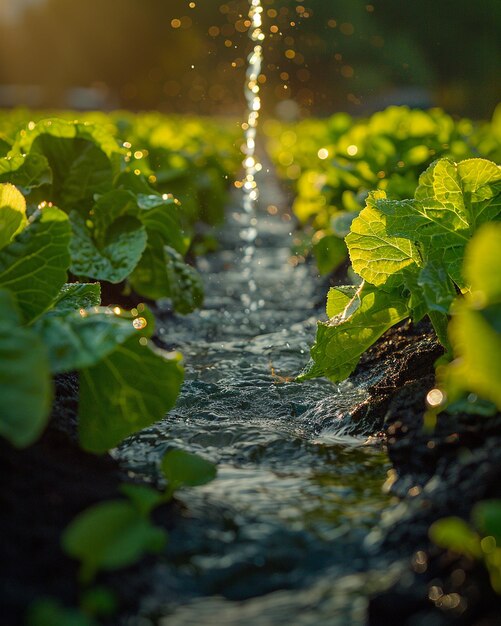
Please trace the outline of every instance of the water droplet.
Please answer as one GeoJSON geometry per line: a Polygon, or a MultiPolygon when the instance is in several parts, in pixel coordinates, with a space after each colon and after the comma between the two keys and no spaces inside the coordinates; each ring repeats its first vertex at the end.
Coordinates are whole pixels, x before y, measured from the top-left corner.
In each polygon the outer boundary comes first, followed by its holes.
{"type": "Polygon", "coordinates": [[[144,329],[147,325],[147,320],[143,317],[137,317],[132,321],[133,326],[136,330],[140,330],[144,329]]]}

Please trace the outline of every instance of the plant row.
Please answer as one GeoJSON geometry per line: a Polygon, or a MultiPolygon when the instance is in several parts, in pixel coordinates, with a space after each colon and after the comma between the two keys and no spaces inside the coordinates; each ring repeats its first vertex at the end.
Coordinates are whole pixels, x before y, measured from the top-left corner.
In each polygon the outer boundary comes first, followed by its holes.
{"type": "Polygon", "coordinates": [[[340,112],[325,120],[311,119],[293,125],[267,121],[266,127],[268,149],[279,173],[283,178],[293,182],[296,198],[293,205],[293,210],[301,225],[304,238],[303,247],[313,251],[321,275],[330,273],[345,261],[348,253],[343,238],[348,234],[351,222],[363,208],[369,192],[376,190],[384,191],[390,199],[405,199],[413,196],[420,174],[437,158],[448,158],[453,161],[483,156],[496,162],[501,162],[501,105],[496,111],[490,123],[473,122],[467,119],[456,120],[439,109],[425,111],[393,106],[366,119],[357,119],[340,112]]]}
{"type": "MultiPolygon", "coordinates": [[[[501,122],[501,109],[497,113],[493,125],[474,126],[464,120],[456,124],[442,113],[392,108],[364,122],[352,122],[345,116],[338,116],[327,122],[337,128],[341,120],[345,126],[331,151],[338,154],[357,144],[362,154],[359,160],[331,160],[322,172],[313,174],[335,183],[321,187],[312,186],[311,169],[299,178],[299,198],[295,205],[300,217],[308,217],[326,235],[317,241],[327,243],[319,258],[329,272],[348,255],[350,284],[331,288],[327,300],[327,321],[319,321],[310,362],[297,380],[324,377],[338,383],[353,373],[361,357],[388,329],[407,320],[416,323],[428,317],[445,352],[436,364],[436,387],[428,393],[423,427],[432,429],[438,419],[464,412],[485,420],[501,412],[501,167],[488,158],[460,158],[481,149],[499,159],[500,142],[493,127],[501,122]],[[315,199],[307,216],[301,212],[306,194],[315,199]],[[337,263],[326,263],[333,260],[331,241],[340,242],[337,263]],[[429,161],[440,152],[439,143],[449,156],[429,161]],[[413,164],[409,164],[411,154],[423,156],[413,164]],[[384,176],[377,177],[376,167],[384,167],[384,176]],[[369,191],[370,180],[377,184],[369,191]],[[428,140],[422,131],[428,127],[428,140]]],[[[452,518],[437,521],[430,529],[430,536],[438,545],[486,563],[494,589],[501,594],[501,501],[480,502],[473,508],[471,521],[452,518]]],[[[293,157],[308,163],[307,151],[300,153],[293,157]]]]}
{"type": "MultiPolygon", "coordinates": [[[[83,450],[102,454],[133,433],[161,419],[174,404],[184,378],[180,353],[161,350],[153,341],[154,317],[142,299],[168,299],[174,310],[185,315],[201,305],[204,291],[198,273],[184,258],[207,246],[203,240],[193,245],[200,223],[210,226],[222,219],[228,180],[239,166],[235,129],[230,126],[210,124],[202,120],[163,117],[155,114],[88,114],[75,121],[71,111],[49,118],[21,111],[0,114],[0,396],[0,435],[16,448],[31,446],[41,436],[50,418],[54,392],[53,377],[78,372],[78,438],[83,450]],[[126,296],[137,304],[128,311],[112,298],[126,296]]],[[[27,622],[31,624],[91,624],[93,617],[115,611],[109,590],[92,587],[96,572],[128,566],[147,552],[161,550],[168,536],[150,521],[151,510],[169,500],[176,488],[207,483],[216,473],[213,464],[181,450],[172,450],[163,458],[161,467],[167,486],[163,493],[145,485],[123,485],[123,499],[104,502],[82,512],[63,533],[62,550],[81,562],[80,580],[82,592],[80,611],[69,611],[50,599],[33,605],[27,622]]]]}

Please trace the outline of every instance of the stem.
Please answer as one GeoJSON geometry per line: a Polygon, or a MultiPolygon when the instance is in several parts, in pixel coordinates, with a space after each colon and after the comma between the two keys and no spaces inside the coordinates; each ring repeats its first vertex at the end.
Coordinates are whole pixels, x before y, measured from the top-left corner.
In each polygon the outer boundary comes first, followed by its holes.
{"type": "Polygon", "coordinates": [[[444,314],[434,311],[429,311],[428,316],[430,320],[438,338],[440,342],[447,352],[451,352],[452,350],[451,345],[449,341],[447,329],[448,329],[448,316],[444,314]]]}

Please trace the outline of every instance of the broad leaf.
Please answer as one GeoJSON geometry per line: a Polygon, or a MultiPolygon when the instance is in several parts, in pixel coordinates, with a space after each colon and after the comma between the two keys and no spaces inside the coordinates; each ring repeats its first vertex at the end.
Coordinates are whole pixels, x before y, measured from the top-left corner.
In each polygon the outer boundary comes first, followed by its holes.
{"type": "Polygon", "coordinates": [[[116,220],[107,231],[103,247],[98,247],[83,217],[73,210],[70,215],[73,234],[70,245],[71,259],[71,271],[77,276],[86,277],[118,283],[126,279],[136,266],[141,258],[147,242],[147,237],[145,229],[137,218],[129,216],[124,216],[116,220]]]}
{"type": "Polygon", "coordinates": [[[426,306],[427,311],[434,311],[445,314],[449,313],[450,307],[457,294],[453,283],[449,276],[445,267],[435,262],[430,262],[421,269],[417,279],[417,283],[422,292],[422,298],[426,306]]]}
{"type": "Polygon", "coordinates": [[[422,176],[413,201],[398,202],[381,199],[376,202],[377,208],[387,216],[387,231],[391,236],[405,237],[420,242],[425,260],[435,261],[445,266],[452,280],[463,289],[467,286],[461,274],[461,269],[465,246],[480,224],[487,220],[498,218],[501,211],[501,169],[490,162],[482,159],[473,159],[464,161],[457,165],[446,159],[441,159],[430,166],[422,176]]]}
{"type": "Polygon", "coordinates": [[[439,378],[451,401],[456,400],[462,392],[469,391],[495,403],[501,410],[501,389],[499,383],[501,379],[501,276],[501,224],[484,225],[468,246],[465,257],[464,274],[471,282],[471,292],[453,307],[453,315],[448,329],[455,359],[450,365],[438,371],[439,378]]]}
{"type": "Polygon", "coordinates": [[[47,160],[42,154],[29,154],[27,155],[14,155],[11,157],[0,159],[0,182],[5,183],[11,183],[17,187],[24,195],[29,195],[33,189],[52,184],[52,173],[47,160]]]}
{"type": "Polygon", "coordinates": [[[28,226],[7,246],[0,250],[0,286],[11,291],[14,295],[25,322],[29,322],[43,313],[57,296],[66,279],[66,272],[70,261],[68,249],[71,231],[67,216],[57,208],[48,206],[36,214],[28,226]]]}
{"type": "Polygon", "coordinates": [[[39,437],[47,422],[50,410],[52,395],[52,388],[47,351],[42,341],[32,329],[20,326],[20,317],[15,307],[12,295],[7,291],[0,289],[0,396],[2,400],[0,407],[0,434],[9,440],[15,447],[25,447],[31,444],[39,437]]]}
{"type": "Polygon", "coordinates": [[[171,298],[175,310],[181,313],[189,313],[202,304],[203,300],[203,287],[197,271],[185,263],[183,259],[174,249],[164,245],[161,236],[150,232],[147,247],[136,269],[130,277],[130,283],[136,292],[152,299],[171,298]]]}
{"type": "Polygon", "coordinates": [[[152,510],[161,504],[165,501],[165,494],[162,493],[147,485],[127,483],[120,486],[120,491],[125,495],[126,495],[139,514],[143,516],[148,517],[152,510]]]}
{"type": "Polygon", "coordinates": [[[131,503],[120,500],[113,500],[94,505],[76,517],[65,530],[62,537],[62,547],[68,555],[81,561],[80,579],[84,583],[90,583],[98,570],[113,570],[128,566],[134,563],[146,553],[160,551],[166,543],[167,536],[164,530],[155,526],[146,518],[140,514],[131,503]]]}
{"type": "Polygon", "coordinates": [[[47,347],[49,355],[51,370],[53,374],[88,368],[97,364],[111,353],[121,344],[138,332],[134,327],[132,319],[126,319],[114,314],[111,309],[101,308],[90,310],[72,311],[66,314],[43,316],[36,324],[36,329],[47,347]]]}
{"type": "Polygon", "coordinates": [[[133,336],[95,366],[80,371],[79,431],[82,446],[89,451],[101,453],[115,446],[127,436],[161,419],[174,404],[179,391],[183,376],[183,371],[180,365],[180,355],[176,353],[166,353],[154,348],[150,345],[142,345],[137,337],[133,336]]]}
{"type": "Polygon", "coordinates": [[[412,242],[407,238],[390,236],[386,225],[387,217],[377,209],[377,201],[384,197],[384,192],[373,192],[367,200],[367,205],[353,221],[350,234],[345,238],[354,271],[369,283],[378,286],[387,284],[392,286],[401,285],[404,281],[403,270],[416,271],[420,261],[418,251],[412,242]]]}
{"type": "Polygon", "coordinates": [[[52,190],[50,200],[58,204],[67,212],[74,208],[78,208],[87,213],[91,206],[94,194],[100,194],[109,191],[112,187],[113,177],[120,169],[121,152],[114,138],[99,127],[89,124],[83,124],[54,119],[48,119],[37,123],[34,128],[25,130],[14,146],[13,151],[46,156],[53,174],[52,190]]]}
{"type": "Polygon", "coordinates": [[[328,323],[318,322],[316,341],[311,350],[312,363],[305,372],[299,376],[297,380],[304,380],[320,376],[325,376],[336,382],[343,380],[352,373],[358,363],[360,357],[384,332],[409,315],[406,299],[400,296],[375,289],[369,285],[365,285],[360,295],[356,295],[351,303],[339,298],[337,308],[344,301],[347,314],[331,318],[328,323]]]}
{"type": "Polygon", "coordinates": [[[164,475],[168,482],[168,486],[170,490],[175,490],[181,487],[189,486],[193,487],[203,485],[213,480],[216,476],[217,470],[216,466],[212,463],[195,454],[187,452],[183,450],[171,450],[166,453],[163,458],[161,464],[164,475]]]}
{"type": "Polygon", "coordinates": [[[469,244],[466,250],[464,262],[464,275],[471,288],[473,298],[478,305],[492,304],[501,302],[501,224],[493,223],[482,227],[469,244]]]}
{"type": "Polygon", "coordinates": [[[146,228],[149,234],[156,233],[160,235],[164,243],[183,255],[186,251],[186,244],[183,231],[180,222],[180,214],[178,204],[173,198],[156,194],[137,194],[137,200],[140,213],[137,215],[146,228]]]}
{"type": "Polygon", "coordinates": [[[11,184],[0,184],[0,249],[7,245],[27,224],[26,211],[26,202],[22,194],[11,184]]]}
{"type": "Polygon", "coordinates": [[[344,262],[347,257],[347,250],[345,242],[337,236],[333,235],[326,235],[313,247],[313,251],[317,264],[320,275],[324,275],[334,271],[338,268],[340,264],[344,262]]]}

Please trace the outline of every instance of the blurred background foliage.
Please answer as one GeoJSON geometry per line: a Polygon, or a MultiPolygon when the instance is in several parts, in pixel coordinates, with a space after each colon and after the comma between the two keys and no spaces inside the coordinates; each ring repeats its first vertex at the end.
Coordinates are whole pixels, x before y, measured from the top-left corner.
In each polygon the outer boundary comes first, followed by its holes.
{"type": "MultiPolygon", "coordinates": [[[[70,0],[0,0],[0,106],[22,105],[44,107],[158,109],[163,111],[211,114],[232,114],[242,112],[245,58],[249,48],[246,31],[247,0],[70,0]]],[[[329,114],[342,109],[363,115],[392,103],[426,107],[438,104],[453,113],[488,118],[501,97],[501,1],[439,0],[263,0],[266,59],[261,78],[264,112],[288,117],[329,114]]]]}

